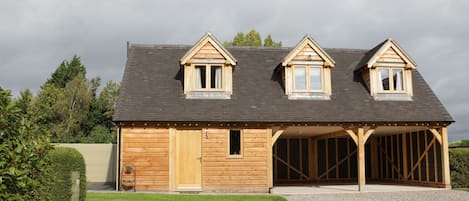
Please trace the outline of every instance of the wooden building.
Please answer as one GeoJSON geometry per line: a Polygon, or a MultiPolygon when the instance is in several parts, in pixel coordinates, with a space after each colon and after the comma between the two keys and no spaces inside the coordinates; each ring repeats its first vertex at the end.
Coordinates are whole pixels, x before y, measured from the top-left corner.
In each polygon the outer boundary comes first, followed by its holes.
{"type": "Polygon", "coordinates": [[[119,187],[130,186],[138,190],[165,191],[242,192],[268,192],[273,186],[286,185],[335,183],[357,184],[361,190],[366,183],[383,183],[412,184],[426,186],[450,187],[447,128],[453,120],[418,71],[415,63],[394,40],[388,39],[369,50],[353,49],[323,49],[310,36],[306,36],[293,48],[237,47],[225,47],[211,34],[207,33],[192,46],[176,45],[149,45],[129,44],[128,57],[114,119],[119,128],[119,187]]]}

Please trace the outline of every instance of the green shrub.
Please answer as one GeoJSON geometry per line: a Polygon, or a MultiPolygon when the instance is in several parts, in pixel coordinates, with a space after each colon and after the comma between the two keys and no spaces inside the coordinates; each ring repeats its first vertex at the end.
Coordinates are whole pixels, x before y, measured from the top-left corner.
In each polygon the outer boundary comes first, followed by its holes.
{"type": "Polygon", "coordinates": [[[55,200],[59,201],[70,200],[72,195],[71,190],[72,185],[71,176],[71,172],[76,171],[80,171],[80,201],[84,201],[86,194],[86,168],[84,159],[80,152],[73,148],[63,147],[57,147],[51,151],[49,155],[52,163],[52,171],[54,175],[53,183],[50,187],[50,194],[51,200],[55,200]]]}
{"type": "Polygon", "coordinates": [[[453,149],[449,150],[450,161],[451,179],[452,187],[455,188],[468,188],[469,186],[469,148],[457,148],[453,149]]]}
{"type": "Polygon", "coordinates": [[[109,131],[111,130],[106,127],[101,125],[97,125],[99,126],[95,126],[90,133],[89,136],[83,137],[80,139],[80,143],[115,143],[116,140],[115,131],[109,131]]]}
{"type": "Polygon", "coordinates": [[[449,146],[457,147],[458,146],[469,146],[469,139],[462,139],[464,140],[460,140],[450,143],[449,146]]]}
{"type": "Polygon", "coordinates": [[[11,92],[8,90],[3,90],[0,86],[0,200],[10,201],[11,200],[19,201],[28,200],[47,200],[47,198],[40,196],[49,188],[50,177],[48,170],[50,164],[47,155],[51,148],[49,141],[49,134],[30,121],[23,113],[16,103],[11,100],[11,92]]]}

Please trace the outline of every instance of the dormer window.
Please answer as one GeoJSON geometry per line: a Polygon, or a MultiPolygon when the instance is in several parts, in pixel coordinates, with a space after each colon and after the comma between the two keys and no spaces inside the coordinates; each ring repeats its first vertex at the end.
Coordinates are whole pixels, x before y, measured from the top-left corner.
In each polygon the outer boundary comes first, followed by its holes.
{"type": "Polygon", "coordinates": [[[358,66],[359,73],[361,73],[363,80],[370,90],[370,94],[375,100],[392,101],[408,101],[412,100],[413,89],[412,82],[412,71],[416,66],[415,62],[398,46],[396,42],[391,39],[388,39],[371,50],[370,51],[366,63],[358,66]]]}
{"type": "Polygon", "coordinates": [[[232,74],[233,68],[236,64],[236,60],[234,58],[213,35],[207,33],[181,58],[181,65],[183,66],[184,82],[184,92],[187,99],[230,99],[232,92],[232,74]]]}
{"type": "Polygon", "coordinates": [[[298,66],[293,66],[294,78],[294,92],[319,92],[323,91],[322,76],[322,67],[320,66],[310,66],[296,65],[298,66]]]}
{"type": "Polygon", "coordinates": [[[331,68],[334,67],[335,63],[329,55],[309,36],[305,36],[290,53],[286,56],[282,62],[283,69],[281,69],[284,83],[285,91],[289,99],[296,100],[329,100],[332,93],[331,88],[331,68]]]}
{"type": "Polygon", "coordinates": [[[379,74],[377,75],[379,76],[378,81],[380,81],[379,88],[378,92],[387,93],[402,93],[405,91],[404,88],[405,87],[404,83],[403,74],[404,68],[383,67],[379,67],[378,70],[379,74]]]}
{"type": "Polygon", "coordinates": [[[220,65],[195,65],[194,69],[195,69],[194,73],[195,73],[194,85],[196,90],[218,90],[222,89],[223,82],[222,81],[223,78],[222,73],[222,66],[220,65]]]}

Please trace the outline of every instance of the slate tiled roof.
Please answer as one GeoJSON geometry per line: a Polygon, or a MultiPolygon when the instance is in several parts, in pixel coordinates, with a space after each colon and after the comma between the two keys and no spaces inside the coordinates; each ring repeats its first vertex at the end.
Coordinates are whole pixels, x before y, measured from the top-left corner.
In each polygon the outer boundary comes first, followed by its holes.
{"type": "Polygon", "coordinates": [[[212,100],[186,99],[182,86],[183,77],[179,63],[179,59],[189,50],[191,46],[159,45],[132,45],[129,50],[127,64],[121,85],[120,94],[113,120],[117,122],[137,121],[142,122],[187,122],[270,122],[274,123],[287,122],[388,122],[452,122],[453,120],[417,70],[413,70],[413,101],[375,101],[355,70],[356,68],[370,50],[333,49],[323,48],[335,61],[336,65],[331,71],[332,87],[332,93],[331,100],[289,100],[282,87],[280,73],[275,69],[292,48],[229,47],[225,48],[237,59],[238,63],[233,73],[233,94],[229,100],[212,100]]]}

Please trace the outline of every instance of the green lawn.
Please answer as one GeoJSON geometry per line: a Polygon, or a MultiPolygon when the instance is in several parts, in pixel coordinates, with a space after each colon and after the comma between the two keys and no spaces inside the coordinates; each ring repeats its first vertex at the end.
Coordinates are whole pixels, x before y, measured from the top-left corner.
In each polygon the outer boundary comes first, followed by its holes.
{"type": "Polygon", "coordinates": [[[457,188],[454,190],[458,190],[465,191],[469,192],[469,188],[457,188]]]}
{"type": "Polygon", "coordinates": [[[88,192],[86,200],[89,201],[220,201],[282,201],[287,201],[283,198],[278,196],[264,195],[179,195],[167,194],[133,193],[96,193],[88,192]]]}

